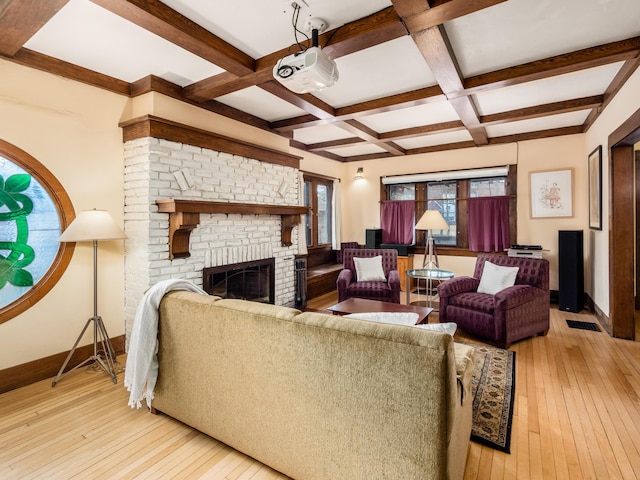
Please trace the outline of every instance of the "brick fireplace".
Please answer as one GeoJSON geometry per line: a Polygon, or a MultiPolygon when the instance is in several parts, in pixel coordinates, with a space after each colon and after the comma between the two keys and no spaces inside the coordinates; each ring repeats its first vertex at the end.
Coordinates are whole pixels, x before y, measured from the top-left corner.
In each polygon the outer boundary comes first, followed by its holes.
{"type": "Polygon", "coordinates": [[[187,279],[203,287],[203,269],[241,263],[272,259],[274,267],[273,302],[279,305],[293,305],[295,294],[294,259],[298,251],[298,227],[291,230],[291,246],[283,245],[281,215],[249,214],[200,213],[198,223],[189,236],[187,258],[169,258],[169,215],[158,211],[157,200],[178,199],[263,205],[298,206],[299,170],[296,166],[282,165],[186,143],[147,136],[128,139],[125,127],[124,159],[125,211],[126,252],[125,275],[125,310],[126,332],[128,338],[137,306],[145,291],[160,280],[175,278],[187,279]]]}

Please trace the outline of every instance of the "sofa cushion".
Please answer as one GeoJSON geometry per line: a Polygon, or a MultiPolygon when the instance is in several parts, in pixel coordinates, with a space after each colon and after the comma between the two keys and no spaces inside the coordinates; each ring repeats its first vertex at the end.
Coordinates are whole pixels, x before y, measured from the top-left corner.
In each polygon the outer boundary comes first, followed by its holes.
{"type": "Polygon", "coordinates": [[[380,281],[378,282],[359,282],[351,283],[348,288],[349,295],[353,297],[359,297],[375,295],[389,296],[390,292],[389,286],[386,281],[384,282],[380,281]]]}
{"type": "Polygon", "coordinates": [[[516,277],[518,273],[519,267],[511,267],[495,265],[492,262],[486,261],[484,265],[482,276],[477,291],[479,293],[485,293],[493,295],[502,290],[515,284],[516,277]]]}
{"type": "Polygon", "coordinates": [[[483,293],[471,292],[466,292],[450,297],[450,305],[481,312],[489,314],[493,314],[495,306],[495,299],[493,295],[483,293]]]}
{"type": "Polygon", "coordinates": [[[374,256],[376,257],[366,258],[354,257],[353,259],[356,270],[356,279],[358,282],[381,281],[386,281],[386,279],[382,265],[382,256],[374,256]]]}

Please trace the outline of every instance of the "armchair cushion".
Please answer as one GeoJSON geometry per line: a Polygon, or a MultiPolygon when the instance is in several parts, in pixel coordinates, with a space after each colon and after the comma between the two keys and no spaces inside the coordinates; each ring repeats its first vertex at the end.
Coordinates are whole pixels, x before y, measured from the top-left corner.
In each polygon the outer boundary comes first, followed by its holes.
{"type": "Polygon", "coordinates": [[[488,261],[486,261],[477,291],[479,293],[484,293],[493,295],[506,288],[514,285],[520,267],[512,267],[496,265],[488,261]]]}
{"type": "Polygon", "coordinates": [[[387,281],[382,266],[382,255],[369,258],[364,258],[354,257],[353,259],[356,270],[356,281],[360,282],[371,281],[387,281]]]}

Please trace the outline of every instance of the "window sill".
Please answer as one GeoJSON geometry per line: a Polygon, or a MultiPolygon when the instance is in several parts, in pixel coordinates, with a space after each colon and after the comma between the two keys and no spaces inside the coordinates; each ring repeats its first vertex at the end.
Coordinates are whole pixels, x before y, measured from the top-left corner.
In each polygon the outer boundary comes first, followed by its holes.
{"type": "MultiPolygon", "coordinates": [[[[470,257],[474,257],[483,252],[478,252],[470,251],[469,249],[460,247],[436,246],[436,251],[439,256],[455,256],[470,257]]],[[[415,246],[411,252],[415,255],[424,255],[425,251],[425,246],[415,246]]],[[[502,254],[506,254],[506,252],[492,252],[490,253],[502,254]]]]}

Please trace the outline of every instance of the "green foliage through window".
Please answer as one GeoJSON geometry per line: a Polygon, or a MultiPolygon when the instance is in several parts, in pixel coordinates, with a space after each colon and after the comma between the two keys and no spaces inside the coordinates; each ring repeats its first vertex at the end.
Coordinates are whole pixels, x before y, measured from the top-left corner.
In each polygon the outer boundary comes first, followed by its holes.
{"type": "Polygon", "coordinates": [[[6,211],[0,213],[0,222],[15,222],[16,238],[12,241],[5,239],[0,240],[0,289],[8,283],[18,287],[28,287],[33,285],[33,275],[24,268],[31,264],[35,257],[35,250],[28,244],[29,238],[29,227],[27,219],[33,209],[33,201],[23,193],[31,184],[31,176],[27,174],[16,174],[9,176],[6,180],[0,175],[0,204],[6,211]],[[10,252],[4,256],[3,252],[10,252]]]}

